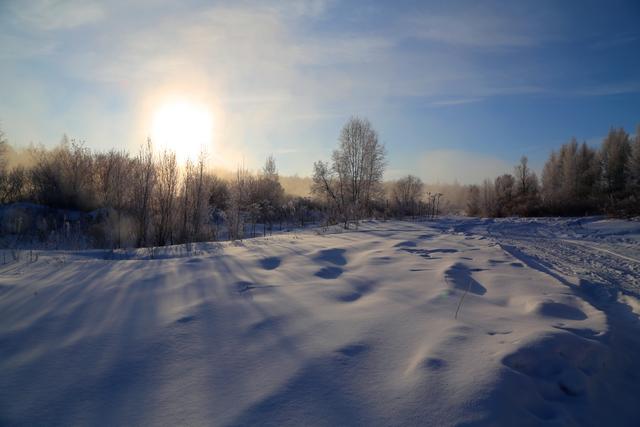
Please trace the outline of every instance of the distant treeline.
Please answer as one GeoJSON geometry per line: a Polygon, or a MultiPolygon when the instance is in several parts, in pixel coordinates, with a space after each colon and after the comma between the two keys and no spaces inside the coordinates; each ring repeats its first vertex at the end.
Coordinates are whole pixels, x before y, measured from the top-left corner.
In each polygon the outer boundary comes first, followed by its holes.
{"type": "Polygon", "coordinates": [[[505,216],[576,215],[605,214],[619,216],[640,215],[640,125],[633,140],[624,129],[611,129],[598,148],[593,148],[584,143],[579,144],[575,138],[551,153],[543,169],[541,180],[529,169],[526,156],[522,158],[520,164],[515,167],[514,174],[507,174],[497,177],[494,181],[486,180],[479,186],[473,185],[468,188],[467,214],[474,216],[500,217],[505,216]]]}

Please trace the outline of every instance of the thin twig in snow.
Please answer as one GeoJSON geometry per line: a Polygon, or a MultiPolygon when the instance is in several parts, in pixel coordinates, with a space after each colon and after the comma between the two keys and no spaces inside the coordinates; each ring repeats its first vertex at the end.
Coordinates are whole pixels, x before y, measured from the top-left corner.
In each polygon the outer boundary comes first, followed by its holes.
{"type": "Polygon", "coordinates": [[[468,284],[467,288],[461,297],[454,316],[454,319],[457,319],[457,316],[463,302],[464,298],[470,289],[471,283],[471,277],[469,277],[468,284]]]}

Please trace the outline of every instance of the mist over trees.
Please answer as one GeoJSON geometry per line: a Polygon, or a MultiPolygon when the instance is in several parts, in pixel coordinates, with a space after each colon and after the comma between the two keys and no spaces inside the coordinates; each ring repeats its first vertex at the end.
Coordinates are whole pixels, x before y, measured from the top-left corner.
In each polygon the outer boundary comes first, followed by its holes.
{"type": "Polygon", "coordinates": [[[498,177],[493,181],[485,180],[481,186],[470,186],[468,190],[466,214],[493,217],[516,215],[522,216],[545,215],[577,215],[606,214],[624,216],[640,214],[640,126],[633,140],[624,129],[611,128],[599,148],[593,148],[573,138],[556,150],[552,151],[543,169],[541,183],[536,176],[529,168],[527,158],[523,157],[519,165],[515,167],[513,175],[507,174],[498,177]]]}

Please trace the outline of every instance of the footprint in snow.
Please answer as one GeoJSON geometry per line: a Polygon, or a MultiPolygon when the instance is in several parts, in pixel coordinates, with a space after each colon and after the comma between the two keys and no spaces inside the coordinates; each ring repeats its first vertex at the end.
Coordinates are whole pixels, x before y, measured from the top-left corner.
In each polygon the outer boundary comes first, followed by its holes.
{"type": "Polygon", "coordinates": [[[269,258],[264,258],[259,261],[260,265],[263,269],[268,270],[273,270],[279,267],[281,263],[281,258],[275,257],[267,257],[269,258]]]}
{"type": "Polygon", "coordinates": [[[317,255],[313,259],[317,261],[327,262],[335,265],[342,266],[347,265],[347,260],[345,256],[346,249],[334,248],[319,251],[317,255]]]}
{"type": "Polygon", "coordinates": [[[343,269],[342,269],[338,267],[328,266],[322,268],[314,274],[318,277],[329,280],[330,279],[335,279],[339,277],[343,273],[343,269]]]}
{"type": "Polygon", "coordinates": [[[423,362],[423,366],[429,370],[434,371],[439,370],[447,366],[447,362],[444,360],[439,358],[433,357],[427,357],[423,362]]]}
{"type": "Polygon", "coordinates": [[[336,351],[338,353],[344,356],[353,357],[358,355],[368,350],[369,348],[366,344],[356,343],[355,344],[351,344],[341,348],[336,351]]]}

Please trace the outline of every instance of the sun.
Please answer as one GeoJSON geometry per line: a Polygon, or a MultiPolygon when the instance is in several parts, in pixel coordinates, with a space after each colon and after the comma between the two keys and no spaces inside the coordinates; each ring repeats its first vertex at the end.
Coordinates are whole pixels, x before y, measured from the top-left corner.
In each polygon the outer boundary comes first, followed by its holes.
{"type": "Polygon", "coordinates": [[[213,142],[213,119],[210,109],[205,105],[184,100],[163,103],[153,112],[151,128],[151,137],[154,144],[159,148],[174,151],[179,161],[195,160],[202,151],[207,151],[213,142]]]}

